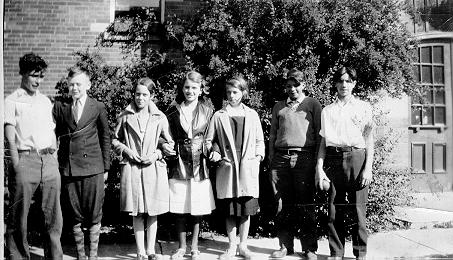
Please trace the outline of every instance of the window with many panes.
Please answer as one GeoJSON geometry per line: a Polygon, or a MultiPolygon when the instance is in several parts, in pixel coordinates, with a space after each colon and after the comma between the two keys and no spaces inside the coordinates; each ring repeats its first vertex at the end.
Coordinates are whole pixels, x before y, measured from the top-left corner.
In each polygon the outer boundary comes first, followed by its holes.
{"type": "Polygon", "coordinates": [[[425,91],[423,96],[418,98],[413,98],[411,108],[412,112],[411,119],[411,124],[414,126],[441,126],[445,125],[446,119],[445,88],[444,47],[435,45],[431,46],[426,46],[418,48],[418,61],[414,65],[414,71],[418,84],[422,86],[425,91]]]}

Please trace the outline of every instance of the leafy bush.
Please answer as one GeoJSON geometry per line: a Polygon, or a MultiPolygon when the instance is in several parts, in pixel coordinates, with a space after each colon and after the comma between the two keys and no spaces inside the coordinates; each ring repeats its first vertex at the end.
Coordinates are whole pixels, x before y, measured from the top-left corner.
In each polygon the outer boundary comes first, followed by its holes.
{"type": "MultiPolygon", "coordinates": [[[[211,0],[189,21],[185,21],[179,26],[167,24],[164,39],[177,39],[188,59],[184,69],[195,69],[205,75],[210,91],[209,96],[216,109],[222,105],[224,81],[232,75],[240,73],[249,81],[251,96],[247,103],[259,112],[267,142],[270,126],[270,111],[276,101],[285,98],[282,84],[286,70],[296,67],[304,72],[308,79],[307,94],[316,98],[324,105],[329,104],[334,98],[331,81],[332,73],[341,65],[350,65],[358,70],[359,80],[354,93],[359,97],[373,101],[375,91],[384,90],[394,98],[405,92],[411,94],[417,91],[412,78],[411,60],[416,44],[410,37],[404,26],[399,20],[400,11],[404,8],[398,0],[314,0],[310,1],[280,0],[211,0]]],[[[157,80],[156,104],[163,109],[171,102],[182,70],[157,51],[149,51],[141,58],[134,58],[123,66],[107,66],[97,54],[86,51],[77,53],[78,63],[89,68],[93,75],[93,87],[89,93],[106,104],[112,129],[117,115],[131,100],[129,91],[137,78],[145,75],[157,80]]],[[[388,168],[388,157],[398,139],[398,134],[390,132],[376,139],[376,157],[373,167],[374,181],[370,188],[368,215],[370,231],[376,231],[400,226],[394,219],[394,206],[408,204],[411,200],[408,191],[410,176],[406,169],[388,168]]],[[[275,236],[273,220],[274,204],[268,178],[269,169],[267,164],[263,163],[260,176],[260,197],[261,213],[253,217],[250,235],[275,236]]],[[[128,41],[123,41],[123,50],[130,55],[155,34],[155,17],[146,9],[141,8],[126,19],[129,24],[128,41]]],[[[320,235],[325,235],[326,219],[326,193],[318,192],[316,200],[320,235]]],[[[214,213],[202,226],[207,229],[219,231],[225,229],[214,213]]],[[[118,196],[117,180],[113,179],[109,185],[112,197],[118,196]]],[[[62,80],[57,86],[60,94],[65,95],[66,81],[62,80]]],[[[374,119],[382,127],[382,115],[378,113],[374,119]]],[[[115,36],[115,28],[113,24],[106,32],[115,36]]],[[[98,44],[109,46],[102,35],[98,44]]],[[[119,169],[112,166],[112,173],[117,176],[119,169]]],[[[111,219],[113,225],[117,219],[111,219]]],[[[113,210],[118,207],[112,204],[113,210]]]]}

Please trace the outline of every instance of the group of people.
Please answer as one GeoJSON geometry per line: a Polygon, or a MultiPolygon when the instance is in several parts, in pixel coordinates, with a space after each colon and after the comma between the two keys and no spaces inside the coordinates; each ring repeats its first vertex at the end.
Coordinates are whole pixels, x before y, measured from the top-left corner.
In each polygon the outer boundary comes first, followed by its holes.
{"type": "MultiPolygon", "coordinates": [[[[103,104],[87,96],[91,84],[89,72],[79,67],[70,68],[68,75],[69,94],[73,98],[67,102],[58,101],[53,105],[38,89],[47,69],[47,63],[38,55],[29,52],[20,59],[21,86],[5,99],[5,134],[13,169],[9,175],[10,204],[7,226],[8,259],[30,259],[30,254],[27,241],[27,218],[33,196],[38,193],[45,222],[45,256],[50,259],[62,259],[61,236],[63,219],[60,198],[64,201],[65,222],[71,226],[77,250],[77,259],[97,259],[97,253],[104,196],[104,185],[110,166],[110,148],[121,158],[120,209],[132,216],[138,259],[158,259],[162,256],[156,253],[157,216],[169,212],[174,213],[179,243],[178,249],[171,254],[171,259],[182,259],[187,253],[186,230],[191,229],[190,259],[203,259],[198,247],[201,216],[210,214],[215,208],[224,218],[230,246],[218,258],[226,260],[238,255],[250,260],[254,255],[247,247],[250,218],[259,211],[259,180],[260,164],[265,158],[264,138],[259,115],[256,111],[244,104],[249,92],[245,78],[236,75],[225,82],[226,103],[222,109],[215,111],[205,103],[202,96],[204,85],[203,76],[195,71],[188,71],[178,89],[175,100],[164,113],[152,102],[156,84],[148,77],[138,79],[132,90],[133,101],[120,113],[112,139],[108,126],[107,114],[103,104]],[[89,253],[85,253],[85,233],[89,234],[89,253]],[[215,175],[215,183],[211,183],[210,175],[215,175]]],[[[276,223],[280,248],[272,253],[272,258],[281,258],[294,253],[294,236],[300,237],[304,258],[316,260],[317,242],[314,197],[316,189],[327,190],[329,195],[329,245],[333,259],[343,259],[345,239],[345,213],[347,209],[355,213],[352,235],[354,255],[359,259],[365,259],[367,239],[365,217],[368,188],[372,178],[373,144],[371,108],[369,104],[354,97],[352,91],[357,81],[356,70],[343,66],[332,76],[338,93],[336,101],[323,109],[318,100],[305,96],[306,75],[295,68],[287,72],[284,89],[288,97],[273,106],[269,144],[270,178],[276,204],[276,223]]]]}

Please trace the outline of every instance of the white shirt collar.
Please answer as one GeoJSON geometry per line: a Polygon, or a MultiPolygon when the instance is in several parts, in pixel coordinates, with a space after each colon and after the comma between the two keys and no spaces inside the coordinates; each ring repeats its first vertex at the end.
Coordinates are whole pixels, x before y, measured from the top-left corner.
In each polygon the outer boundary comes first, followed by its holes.
{"type": "MultiPolygon", "coordinates": [[[[300,103],[298,104],[302,103],[303,99],[304,101],[305,95],[301,95],[297,100],[295,100],[295,102],[300,103]]],[[[289,103],[294,101],[294,100],[293,100],[288,97],[286,103],[289,104],[289,103]]]]}
{"type": "MultiPolygon", "coordinates": [[[[87,99],[87,94],[84,95],[79,99],[81,103],[81,107],[84,107],[85,104],[87,99]]],[[[75,105],[75,102],[73,102],[73,105],[75,105]]]]}

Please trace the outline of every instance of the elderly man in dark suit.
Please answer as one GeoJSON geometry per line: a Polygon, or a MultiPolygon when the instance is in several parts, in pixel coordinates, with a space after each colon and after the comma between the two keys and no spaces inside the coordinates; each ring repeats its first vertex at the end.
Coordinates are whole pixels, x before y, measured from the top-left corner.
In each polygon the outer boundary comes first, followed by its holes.
{"type": "Polygon", "coordinates": [[[59,141],[58,161],[62,178],[62,193],[63,199],[67,204],[65,218],[72,225],[73,233],[77,249],[78,259],[97,259],[97,252],[100,230],[104,197],[104,184],[110,165],[110,136],[106,111],[103,104],[87,96],[87,91],[91,86],[90,78],[87,71],[79,67],[74,67],[68,72],[69,91],[72,97],[71,102],[56,102],[53,113],[56,124],[56,134],[59,141]],[[86,227],[89,231],[90,249],[88,258],[85,253],[84,240],[84,235],[82,227],[86,227]]]}

